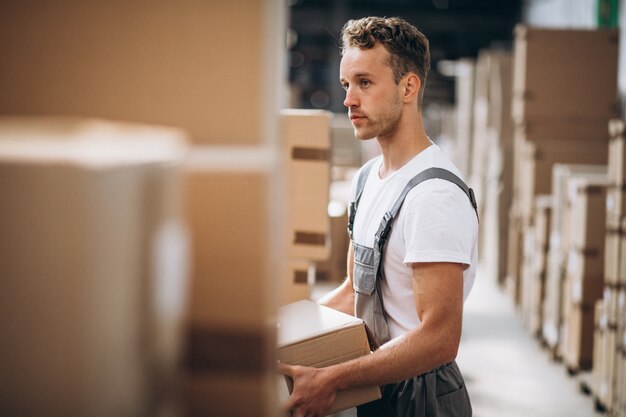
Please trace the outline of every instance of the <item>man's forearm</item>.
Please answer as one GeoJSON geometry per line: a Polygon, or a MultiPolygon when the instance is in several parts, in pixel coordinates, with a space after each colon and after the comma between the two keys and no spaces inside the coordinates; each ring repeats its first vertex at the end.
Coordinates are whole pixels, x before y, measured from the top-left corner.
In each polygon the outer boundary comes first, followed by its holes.
{"type": "Polygon", "coordinates": [[[428,329],[419,327],[405,335],[392,340],[370,355],[363,356],[353,360],[326,368],[329,375],[329,379],[335,382],[337,389],[344,389],[355,386],[362,386],[381,385],[399,381],[422,374],[455,359],[460,337],[450,338],[450,334],[436,328],[428,329]]]}
{"type": "Polygon", "coordinates": [[[319,300],[319,303],[326,306],[350,315],[354,315],[354,291],[351,284],[351,281],[347,278],[342,284],[319,300]]]}

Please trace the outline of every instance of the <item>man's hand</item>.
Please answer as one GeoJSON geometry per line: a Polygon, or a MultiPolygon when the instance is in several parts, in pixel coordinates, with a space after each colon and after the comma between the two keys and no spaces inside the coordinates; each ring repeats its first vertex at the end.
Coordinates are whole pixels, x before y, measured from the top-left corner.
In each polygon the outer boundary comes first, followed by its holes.
{"type": "Polygon", "coordinates": [[[330,374],[326,368],[318,368],[299,366],[292,366],[284,364],[279,364],[279,372],[293,379],[293,390],[289,399],[285,406],[286,410],[293,410],[293,417],[321,417],[325,416],[332,405],[336,396],[336,387],[330,376],[330,374]]]}

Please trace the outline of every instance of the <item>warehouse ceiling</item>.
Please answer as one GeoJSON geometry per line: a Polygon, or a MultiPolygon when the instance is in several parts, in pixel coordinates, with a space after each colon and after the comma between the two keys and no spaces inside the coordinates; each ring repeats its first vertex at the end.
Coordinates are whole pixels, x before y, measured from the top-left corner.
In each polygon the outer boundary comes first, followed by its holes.
{"type": "Polygon", "coordinates": [[[438,63],[443,60],[456,60],[462,58],[475,58],[480,49],[491,47],[510,49],[513,29],[516,23],[520,21],[523,0],[290,0],[289,78],[292,89],[292,106],[302,108],[320,108],[342,112],[343,91],[339,88],[338,77],[340,57],[339,40],[341,28],[347,20],[371,15],[386,16],[400,16],[417,26],[430,39],[432,67],[428,80],[424,104],[434,103],[449,104],[454,103],[454,79],[440,74],[438,70],[438,63]]]}

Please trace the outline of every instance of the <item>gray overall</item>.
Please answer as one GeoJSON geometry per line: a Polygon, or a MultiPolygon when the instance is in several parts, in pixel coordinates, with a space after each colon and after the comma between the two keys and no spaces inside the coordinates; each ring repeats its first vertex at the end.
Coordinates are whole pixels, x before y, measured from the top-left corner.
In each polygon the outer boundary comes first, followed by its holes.
{"type": "MultiPolygon", "coordinates": [[[[464,182],[451,172],[441,168],[431,168],[424,170],[409,181],[390,210],[384,215],[375,237],[374,247],[370,248],[356,243],[353,237],[353,227],[357,209],[373,161],[369,161],[362,170],[357,181],[356,197],[350,207],[348,230],[354,251],[353,285],[355,292],[355,315],[364,320],[373,334],[378,345],[383,344],[390,340],[389,328],[386,320],[380,286],[384,278],[383,259],[385,248],[394,220],[400,209],[408,192],[414,187],[425,180],[439,178],[452,182],[460,187],[468,197],[477,215],[477,206],[473,191],[466,186],[464,182]]],[[[421,375],[396,383],[384,386],[382,399],[358,407],[358,417],[423,417],[472,416],[472,410],[469,397],[461,374],[455,362],[451,362],[421,375]]]]}

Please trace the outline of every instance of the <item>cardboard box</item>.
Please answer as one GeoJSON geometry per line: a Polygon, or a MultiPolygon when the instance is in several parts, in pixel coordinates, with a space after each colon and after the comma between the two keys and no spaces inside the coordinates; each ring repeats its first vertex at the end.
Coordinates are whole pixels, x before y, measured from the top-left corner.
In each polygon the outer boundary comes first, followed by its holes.
{"type": "Polygon", "coordinates": [[[567,273],[580,280],[593,279],[602,279],[604,275],[604,247],[606,238],[605,225],[606,211],[605,207],[606,183],[606,178],[587,178],[583,176],[572,176],[567,179],[568,197],[568,204],[567,209],[571,220],[570,235],[568,244],[569,250],[567,265],[567,273]]]}
{"type": "Polygon", "coordinates": [[[517,145],[515,158],[519,160],[519,174],[515,181],[521,214],[524,219],[529,219],[532,214],[532,207],[535,195],[552,194],[552,170],[554,165],[558,163],[567,164],[606,164],[608,156],[608,147],[606,141],[547,140],[532,142],[525,139],[523,135],[516,132],[517,145]]]}
{"type": "MultiPolygon", "coordinates": [[[[617,262],[619,263],[618,269],[617,282],[613,284],[624,286],[626,283],[626,217],[622,217],[619,232],[619,253],[617,262]]],[[[615,224],[612,219],[610,224],[615,224]]]]}
{"type": "Polygon", "coordinates": [[[603,165],[571,164],[564,164],[558,163],[553,165],[552,172],[552,184],[553,208],[551,215],[550,247],[556,249],[561,249],[564,256],[566,252],[565,237],[569,229],[565,224],[565,214],[569,196],[567,184],[568,179],[573,176],[581,176],[596,178],[602,178],[606,177],[607,167],[603,165]]]}
{"type": "Polygon", "coordinates": [[[330,220],[328,214],[330,179],[330,129],[331,113],[325,111],[303,110],[282,110],[281,115],[283,146],[283,159],[285,163],[285,180],[286,184],[285,203],[286,221],[285,236],[288,256],[292,258],[315,260],[326,260],[330,253],[330,220]]]}
{"type": "Polygon", "coordinates": [[[542,337],[551,349],[557,348],[559,341],[559,334],[558,330],[562,321],[561,310],[561,306],[564,290],[565,264],[560,253],[551,247],[548,253],[547,272],[547,276],[545,286],[545,293],[543,309],[542,337]]]}
{"type": "Polygon", "coordinates": [[[274,116],[284,96],[282,63],[286,60],[283,35],[287,20],[282,5],[256,0],[246,0],[239,2],[207,2],[187,1],[153,4],[149,2],[107,4],[100,2],[50,2],[43,4],[4,2],[0,3],[0,53],[3,63],[3,75],[0,81],[0,114],[51,115],[59,114],[94,117],[180,127],[186,130],[196,143],[234,145],[263,143],[277,129],[269,119],[274,116]],[[229,42],[223,42],[225,32],[229,34],[229,42]],[[238,29],[233,32],[232,25],[236,20],[238,29]]]}
{"type": "Polygon", "coordinates": [[[276,379],[274,374],[260,374],[241,372],[226,373],[222,372],[214,372],[212,373],[192,373],[185,376],[182,396],[183,400],[180,415],[186,417],[204,417],[209,416],[232,417],[275,417],[279,415],[276,391],[276,379]]]}
{"type": "MultiPolygon", "coordinates": [[[[282,363],[318,367],[324,367],[347,361],[370,353],[370,346],[365,325],[362,320],[320,305],[310,301],[300,301],[280,308],[278,320],[278,358],[282,363]]],[[[379,387],[370,387],[354,388],[338,392],[334,403],[329,413],[330,414],[381,398],[379,387]]]]}
{"type": "Polygon", "coordinates": [[[91,120],[56,118],[52,119],[2,118],[0,122],[0,228],[0,275],[2,279],[0,294],[0,332],[3,342],[0,348],[0,415],[25,415],[103,416],[115,414],[141,415],[161,406],[165,395],[169,395],[179,359],[187,265],[185,248],[188,244],[181,218],[178,177],[185,151],[184,135],[176,130],[91,120]]]}
{"type": "Polygon", "coordinates": [[[594,324],[593,347],[593,356],[591,381],[591,390],[594,396],[598,397],[602,379],[603,369],[602,370],[603,362],[602,350],[603,336],[603,330],[600,324],[603,322],[605,313],[603,299],[596,300],[594,311],[594,324]]]}
{"type": "MultiPolygon", "coordinates": [[[[277,257],[272,251],[274,243],[271,233],[270,190],[271,172],[267,166],[245,165],[235,152],[231,155],[221,155],[219,149],[205,148],[208,155],[188,164],[185,179],[185,193],[188,222],[192,239],[192,254],[189,319],[191,324],[202,326],[215,325],[248,328],[264,327],[269,317],[273,316],[278,302],[273,289],[275,284],[270,274],[271,262],[277,257]],[[232,158],[231,165],[238,159],[240,165],[229,170],[218,166],[211,161],[232,158]]],[[[255,152],[256,158],[266,158],[263,154],[255,152]]],[[[195,147],[194,153],[203,151],[195,147]]]]}
{"type": "MultiPolygon", "coordinates": [[[[567,139],[576,134],[579,126],[589,123],[606,123],[616,113],[618,52],[619,33],[614,30],[594,30],[548,29],[534,28],[520,25],[515,28],[513,87],[513,117],[518,122],[535,121],[560,123],[564,134],[562,138],[567,139]]],[[[593,135],[587,139],[604,141],[606,135],[598,136],[593,135]]]]}
{"type": "Polygon", "coordinates": [[[316,273],[315,263],[311,261],[299,260],[286,260],[284,267],[284,276],[280,290],[281,294],[279,305],[283,305],[295,302],[301,300],[309,299],[311,295],[311,287],[309,283],[313,281],[316,273]]]}
{"type": "Polygon", "coordinates": [[[330,216],[331,226],[331,251],[329,259],[326,261],[316,262],[316,281],[337,282],[341,282],[347,277],[347,254],[349,246],[349,237],[347,231],[348,218],[347,207],[343,206],[343,210],[340,216],[330,216]]]}
{"type": "Polygon", "coordinates": [[[507,272],[504,284],[507,295],[518,305],[521,300],[520,282],[521,280],[521,271],[523,260],[523,255],[522,222],[520,218],[514,215],[512,210],[509,225],[507,255],[508,262],[507,267],[507,272]]]}
{"type": "Polygon", "coordinates": [[[621,235],[621,229],[619,223],[613,223],[607,218],[604,261],[604,274],[606,285],[614,285],[619,282],[620,272],[620,265],[621,235]]]}
{"type": "Polygon", "coordinates": [[[607,216],[614,218],[620,218],[626,215],[626,184],[620,184],[610,183],[607,189],[606,206],[607,216]]]}
{"type": "MultiPolygon", "coordinates": [[[[609,141],[609,149],[608,172],[609,182],[613,184],[624,184],[626,181],[626,171],[624,168],[624,164],[626,156],[626,148],[625,144],[626,140],[622,131],[621,133],[616,136],[612,136],[609,141]]],[[[611,121],[613,124],[618,123],[624,123],[624,121],[615,119],[611,121]]]]}
{"type": "Polygon", "coordinates": [[[593,354],[594,312],[594,307],[590,307],[579,305],[574,305],[569,311],[567,317],[567,335],[565,340],[564,359],[567,366],[576,371],[590,370],[592,366],[593,354]]]}

